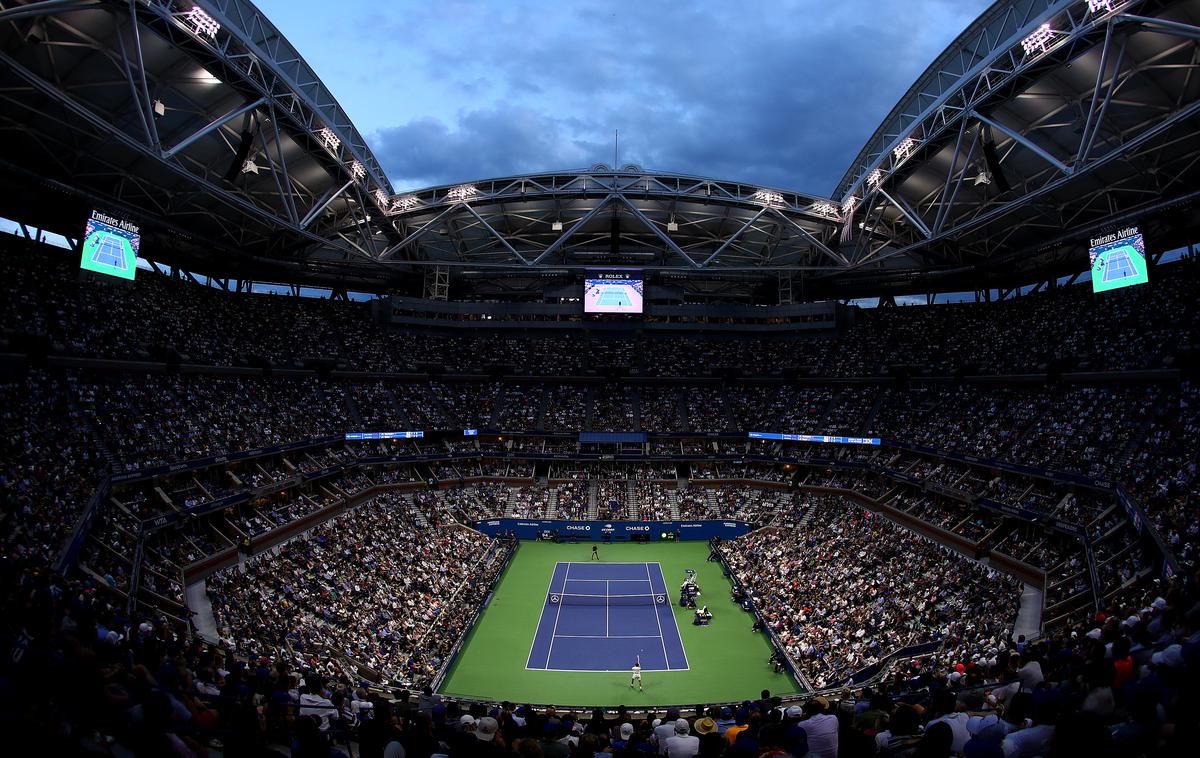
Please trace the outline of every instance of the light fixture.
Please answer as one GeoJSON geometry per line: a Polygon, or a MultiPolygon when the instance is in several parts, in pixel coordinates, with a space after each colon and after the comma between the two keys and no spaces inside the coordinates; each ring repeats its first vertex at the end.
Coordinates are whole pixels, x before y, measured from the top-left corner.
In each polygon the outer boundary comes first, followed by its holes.
{"type": "Polygon", "coordinates": [[[814,203],[809,209],[811,213],[829,218],[837,218],[839,214],[836,206],[829,202],[819,201],[814,203]]]}
{"type": "Polygon", "coordinates": [[[1025,38],[1021,42],[1025,55],[1028,56],[1038,52],[1045,53],[1053,38],[1054,32],[1049,22],[1041,25],[1025,38]]]}
{"type": "Polygon", "coordinates": [[[765,190],[758,190],[752,195],[752,199],[765,205],[781,205],[785,202],[781,193],[765,190]]]}
{"type": "Polygon", "coordinates": [[[362,164],[357,159],[351,163],[349,169],[352,176],[355,180],[362,180],[366,175],[366,171],[362,164]]]}
{"type": "Polygon", "coordinates": [[[880,169],[875,168],[868,177],[867,180],[868,185],[873,187],[879,185],[882,181],[883,176],[880,169]]]}
{"type": "Polygon", "coordinates": [[[990,185],[992,182],[991,174],[984,170],[975,176],[973,182],[975,186],[986,185],[990,185]]]}
{"type": "Polygon", "coordinates": [[[165,104],[160,100],[155,99],[152,103],[153,114],[157,117],[161,117],[165,116],[166,108],[165,104]]]}
{"type": "Polygon", "coordinates": [[[895,162],[898,163],[909,157],[915,148],[917,143],[913,138],[909,137],[900,142],[893,150],[895,162]]]}
{"type": "Polygon", "coordinates": [[[678,232],[679,227],[675,220],[673,214],[667,223],[666,228],[668,232],[678,232]]]}
{"type": "Polygon", "coordinates": [[[374,197],[379,207],[386,210],[390,203],[390,197],[381,189],[376,189],[373,194],[374,197]]]}
{"type": "Polygon", "coordinates": [[[563,224],[560,220],[556,220],[551,224],[552,231],[561,232],[563,229],[563,224]]]}
{"type": "Polygon", "coordinates": [[[410,210],[418,205],[419,201],[417,197],[413,195],[408,195],[394,200],[392,206],[392,211],[406,211],[410,210]]]}
{"type": "Polygon", "coordinates": [[[221,27],[219,23],[200,7],[194,5],[187,13],[185,17],[192,28],[193,34],[197,36],[206,36],[213,40],[221,27]]]}
{"type": "Polygon", "coordinates": [[[1093,13],[1099,13],[1104,11],[1111,12],[1115,10],[1119,5],[1123,4],[1122,0],[1088,0],[1089,10],[1093,13]]]}
{"type": "Polygon", "coordinates": [[[326,126],[316,131],[315,135],[322,144],[330,151],[335,153],[339,150],[341,142],[334,132],[326,126]]]}
{"type": "Polygon", "coordinates": [[[241,173],[245,174],[249,173],[258,174],[260,169],[252,159],[246,159],[241,168],[241,173]]]}
{"type": "Polygon", "coordinates": [[[459,185],[448,190],[446,194],[449,199],[457,201],[463,201],[478,194],[478,190],[473,185],[459,185]]]}

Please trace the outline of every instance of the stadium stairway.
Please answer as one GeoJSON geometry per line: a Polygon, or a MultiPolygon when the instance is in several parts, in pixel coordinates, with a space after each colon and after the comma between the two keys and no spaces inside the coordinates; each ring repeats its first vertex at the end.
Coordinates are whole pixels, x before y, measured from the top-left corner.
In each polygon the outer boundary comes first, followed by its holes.
{"type": "Polygon", "coordinates": [[[598,515],[598,502],[597,497],[598,481],[593,479],[588,482],[588,487],[587,504],[588,502],[587,516],[588,520],[595,520],[598,515]]]}
{"type": "Polygon", "coordinates": [[[680,509],[678,495],[677,491],[668,491],[668,499],[670,506],[670,519],[676,521],[680,519],[680,509]]]}
{"type": "Polygon", "coordinates": [[[411,429],[416,427],[405,412],[403,405],[396,397],[391,388],[384,386],[382,389],[382,393],[388,403],[390,409],[397,417],[405,420],[405,428],[411,429]]]}
{"type": "Polygon", "coordinates": [[[706,488],[705,492],[706,500],[708,504],[708,512],[712,518],[720,518],[720,506],[717,494],[718,488],[706,488]]]}
{"type": "Polygon", "coordinates": [[[636,480],[631,478],[626,480],[627,484],[626,503],[626,512],[628,520],[640,520],[640,504],[636,492],[636,480]]]}
{"type": "Polygon", "coordinates": [[[75,389],[72,384],[71,391],[67,393],[67,403],[70,413],[76,418],[81,420],[91,437],[97,449],[105,460],[110,471],[119,471],[119,463],[109,447],[99,429],[96,425],[93,416],[82,409],[78,403],[75,389]]]}
{"type": "Polygon", "coordinates": [[[641,410],[640,393],[636,387],[629,388],[629,399],[634,427],[636,429],[643,429],[641,418],[641,410]]]}
{"type": "Polygon", "coordinates": [[[219,636],[206,586],[206,580],[202,579],[187,586],[185,592],[185,600],[187,607],[191,613],[191,619],[197,635],[207,643],[212,644],[219,644],[219,636]]]}
{"type": "Polygon", "coordinates": [[[356,428],[365,429],[366,427],[362,415],[354,398],[353,393],[348,391],[343,394],[344,404],[350,419],[356,428]]]}
{"type": "Polygon", "coordinates": [[[557,513],[558,487],[550,487],[547,491],[547,497],[546,506],[542,516],[547,519],[554,519],[557,513]]]}
{"type": "Polygon", "coordinates": [[[593,420],[595,408],[595,402],[597,391],[594,386],[589,386],[586,392],[584,401],[585,413],[584,423],[582,429],[591,431],[593,428],[593,420]]]}
{"type": "Polygon", "coordinates": [[[550,408],[552,392],[547,391],[541,392],[534,422],[534,428],[539,431],[545,431],[546,418],[550,408]]]}
{"type": "Polygon", "coordinates": [[[1044,598],[1043,592],[1028,584],[1023,589],[1020,603],[1020,607],[1013,631],[1014,639],[1022,635],[1031,640],[1040,636],[1044,598]]]}
{"type": "Polygon", "coordinates": [[[867,415],[858,431],[862,435],[866,436],[870,435],[873,436],[874,424],[878,414],[883,405],[888,392],[880,390],[875,393],[875,397],[870,410],[867,415]]]}
{"type": "Polygon", "coordinates": [[[508,490],[505,510],[503,515],[509,518],[513,517],[518,501],[518,491],[515,487],[508,490]]]}

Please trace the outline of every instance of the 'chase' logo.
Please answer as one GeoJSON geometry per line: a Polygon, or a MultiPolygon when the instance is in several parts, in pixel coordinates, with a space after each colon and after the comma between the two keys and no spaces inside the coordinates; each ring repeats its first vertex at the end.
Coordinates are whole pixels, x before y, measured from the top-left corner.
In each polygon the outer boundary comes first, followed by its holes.
{"type": "Polygon", "coordinates": [[[590,531],[592,526],[588,525],[566,525],[564,529],[571,531],[590,531]]]}
{"type": "Polygon", "coordinates": [[[632,532],[647,532],[651,531],[651,527],[647,525],[645,526],[627,526],[627,531],[632,532]]]}

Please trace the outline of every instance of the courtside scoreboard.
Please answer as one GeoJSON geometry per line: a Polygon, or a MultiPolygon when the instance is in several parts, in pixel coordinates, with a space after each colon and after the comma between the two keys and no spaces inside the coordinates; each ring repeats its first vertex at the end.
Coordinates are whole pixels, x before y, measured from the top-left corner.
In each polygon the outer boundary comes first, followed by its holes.
{"type": "Polygon", "coordinates": [[[135,279],[140,243],[140,231],[138,226],[126,220],[116,218],[97,210],[93,210],[86,224],[82,246],[80,269],[104,275],[130,280],[135,279]]]}
{"type": "Polygon", "coordinates": [[[1146,259],[1144,238],[1138,227],[1132,226],[1101,237],[1090,239],[1089,258],[1093,292],[1100,292],[1148,283],[1148,268],[1146,259]]]}
{"type": "Polygon", "coordinates": [[[584,312],[588,314],[640,314],[644,312],[644,280],[639,276],[626,272],[606,272],[589,275],[584,281],[584,312]]]}

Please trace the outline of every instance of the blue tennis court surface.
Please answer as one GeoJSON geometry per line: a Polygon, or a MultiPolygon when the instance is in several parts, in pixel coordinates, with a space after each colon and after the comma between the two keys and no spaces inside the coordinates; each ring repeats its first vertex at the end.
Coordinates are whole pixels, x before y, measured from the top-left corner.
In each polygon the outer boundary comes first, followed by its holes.
{"type": "Polygon", "coordinates": [[[1127,251],[1122,249],[1109,252],[1105,257],[1103,281],[1107,282],[1137,276],[1137,271],[1127,251]]]}
{"type": "Polygon", "coordinates": [[[644,671],[688,670],[688,663],[661,568],[658,563],[632,563],[560,562],[555,565],[527,663],[526,669],[569,671],[629,671],[639,657],[644,671]]]}
{"type": "Polygon", "coordinates": [[[127,268],[123,245],[118,241],[106,235],[100,235],[94,244],[91,259],[92,263],[123,270],[127,268]]]}
{"type": "Polygon", "coordinates": [[[630,300],[621,289],[615,287],[602,290],[598,297],[597,302],[598,306],[627,307],[632,305],[630,300]]]}

